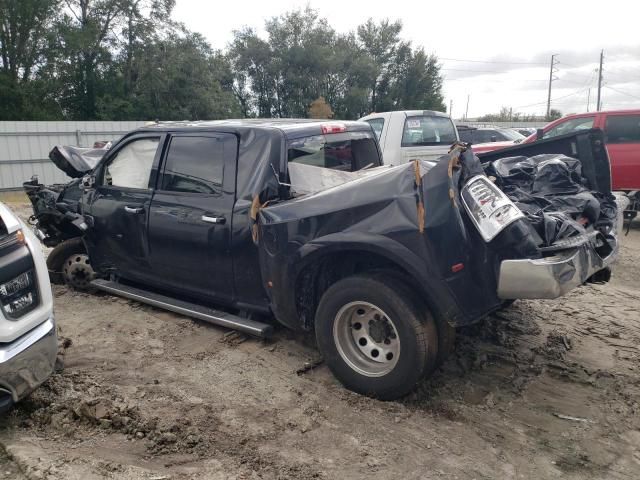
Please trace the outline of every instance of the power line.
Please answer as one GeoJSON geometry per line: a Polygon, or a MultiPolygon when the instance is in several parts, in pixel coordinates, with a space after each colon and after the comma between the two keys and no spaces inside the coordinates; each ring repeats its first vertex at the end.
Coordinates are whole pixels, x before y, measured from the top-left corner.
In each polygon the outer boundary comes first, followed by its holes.
{"type": "Polygon", "coordinates": [[[624,95],[640,100],[640,96],[638,96],[631,94],[627,92],[622,91],[616,88],[612,87],[608,85],[604,85],[604,87],[617,92],[624,95]]]}
{"type": "MultiPolygon", "coordinates": [[[[584,88],[566,95],[561,96],[550,100],[554,103],[558,100],[565,98],[585,92],[588,88],[584,88]]],[[[540,102],[532,104],[512,107],[516,109],[521,108],[525,108],[535,106],[544,105],[548,102],[544,101],[546,102],[540,102]]]]}
{"type": "Polygon", "coordinates": [[[452,71],[470,72],[479,73],[511,73],[511,71],[504,71],[484,70],[460,69],[454,68],[453,68],[442,68],[439,70],[452,71]]]}
{"type": "Polygon", "coordinates": [[[439,60],[452,61],[466,62],[477,63],[502,64],[519,65],[546,65],[546,62],[518,62],[496,61],[485,60],[467,59],[461,59],[451,58],[439,57],[439,60]]]}
{"type": "MultiPolygon", "coordinates": [[[[517,82],[518,84],[523,83],[547,83],[548,79],[530,80],[532,79],[522,80],[518,79],[517,82]]],[[[444,80],[449,81],[473,80],[477,77],[471,76],[466,77],[449,78],[445,77],[444,80]]],[[[492,79],[490,83],[509,83],[513,84],[515,80],[511,79],[492,79]]],[[[579,84],[582,85],[582,83],[579,84]]]]}

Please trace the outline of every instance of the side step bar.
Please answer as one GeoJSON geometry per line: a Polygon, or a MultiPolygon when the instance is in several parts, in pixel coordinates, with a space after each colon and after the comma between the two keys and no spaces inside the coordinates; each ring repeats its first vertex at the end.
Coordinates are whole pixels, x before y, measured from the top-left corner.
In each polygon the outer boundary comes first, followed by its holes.
{"type": "Polygon", "coordinates": [[[244,318],[218,310],[155,293],[115,282],[101,279],[92,280],[91,285],[97,289],[108,293],[127,298],[180,314],[239,331],[258,337],[269,337],[273,331],[273,326],[271,325],[244,318]]]}

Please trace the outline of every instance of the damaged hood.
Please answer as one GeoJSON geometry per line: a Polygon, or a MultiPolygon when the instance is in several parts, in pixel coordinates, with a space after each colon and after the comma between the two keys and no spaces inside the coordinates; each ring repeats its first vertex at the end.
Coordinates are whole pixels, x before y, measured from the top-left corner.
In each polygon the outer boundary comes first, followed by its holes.
{"type": "Polygon", "coordinates": [[[98,163],[109,149],[107,148],[88,148],[68,146],[55,146],[49,153],[50,160],[61,170],[70,177],[74,178],[78,178],[95,168],[98,163]]]}

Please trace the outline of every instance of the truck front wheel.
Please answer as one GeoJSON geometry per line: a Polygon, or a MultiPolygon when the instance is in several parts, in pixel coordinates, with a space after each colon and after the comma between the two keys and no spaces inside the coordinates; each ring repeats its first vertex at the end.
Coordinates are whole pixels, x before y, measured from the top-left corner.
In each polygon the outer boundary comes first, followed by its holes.
{"type": "Polygon", "coordinates": [[[51,252],[47,259],[47,265],[51,282],[55,284],[66,284],[77,290],[90,290],[90,283],[96,276],[92,267],[83,242],[79,236],[65,241],[56,246],[51,252]]]}
{"type": "Polygon", "coordinates": [[[397,281],[376,276],[359,275],[342,279],[330,287],[322,297],[316,313],[315,326],[318,345],[327,365],[340,382],[353,391],[384,400],[396,399],[410,392],[421,378],[435,368],[437,360],[438,339],[435,321],[407,287],[397,281]]]}

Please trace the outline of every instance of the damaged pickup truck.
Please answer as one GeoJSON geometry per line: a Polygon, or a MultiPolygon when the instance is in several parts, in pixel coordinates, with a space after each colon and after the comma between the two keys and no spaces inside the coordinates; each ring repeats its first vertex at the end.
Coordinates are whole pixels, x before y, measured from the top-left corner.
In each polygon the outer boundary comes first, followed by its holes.
{"type": "Polygon", "coordinates": [[[262,337],[271,333],[270,317],[293,329],[313,332],[328,367],[347,388],[383,399],[394,399],[408,393],[420,379],[432,372],[451,350],[454,328],[476,322],[516,298],[555,298],[591,279],[607,280],[617,252],[617,207],[612,195],[608,160],[600,130],[593,130],[494,152],[479,160],[466,144],[454,144],[449,154],[434,162],[418,161],[384,167],[375,135],[367,123],[296,120],[246,120],[186,123],[161,123],[132,131],[108,150],[95,166],[73,160],[64,148],[52,152],[51,159],[77,178],[66,185],[46,187],[33,180],[24,184],[35,210],[32,221],[41,241],[54,248],[47,262],[53,279],[80,288],[98,289],[262,337]]]}

